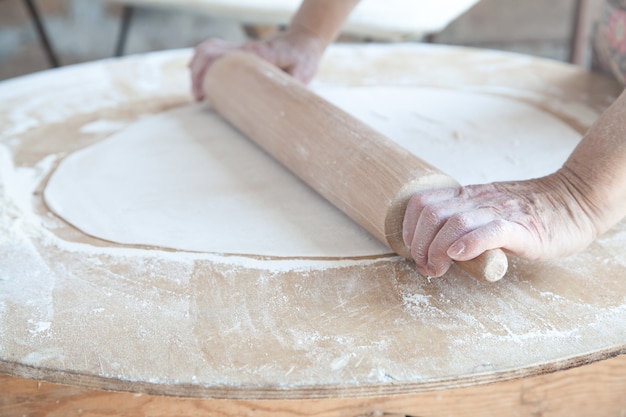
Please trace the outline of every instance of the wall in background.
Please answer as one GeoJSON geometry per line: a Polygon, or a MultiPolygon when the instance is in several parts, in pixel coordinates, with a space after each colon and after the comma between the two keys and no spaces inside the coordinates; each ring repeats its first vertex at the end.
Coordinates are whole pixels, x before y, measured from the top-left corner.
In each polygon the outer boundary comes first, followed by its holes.
{"type": "MultiPolygon", "coordinates": [[[[555,59],[567,60],[575,0],[527,0],[522,2],[514,0],[483,0],[434,38],[436,42],[522,52],[555,59]]],[[[44,20],[54,47],[64,65],[112,57],[120,25],[121,6],[115,3],[93,0],[35,0],[43,13],[44,20]]],[[[172,9],[148,8],[138,8],[135,13],[127,44],[127,54],[193,46],[205,39],[214,36],[232,40],[243,40],[245,35],[238,23],[221,21],[196,13],[172,9]]],[[[0,0],[0,80],[46,69],[48,65],[22,0],[0,0]]]]}

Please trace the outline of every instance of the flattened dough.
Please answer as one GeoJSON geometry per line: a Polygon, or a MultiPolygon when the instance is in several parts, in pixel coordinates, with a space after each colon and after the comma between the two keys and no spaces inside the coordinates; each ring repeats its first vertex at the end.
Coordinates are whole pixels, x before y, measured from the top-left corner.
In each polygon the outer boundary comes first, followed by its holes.
{"type": "MultiPolygon", "coordinates": [[[[44,196],[51,210],[87,234],[117,243],[146,245],[192,251],[288,257],[350,257],[385,254],[390,251],[202,105],[191,105],[145,117],[118,131],[105,140],[71,155],[62,161],[47,185],[44,196]]],[[[581,136],[562,121],[532,106],[510,99],[474,93],[422,87],[321,88],[317,92],[465,184],[536,177],[558,169],[581,136]]]]}

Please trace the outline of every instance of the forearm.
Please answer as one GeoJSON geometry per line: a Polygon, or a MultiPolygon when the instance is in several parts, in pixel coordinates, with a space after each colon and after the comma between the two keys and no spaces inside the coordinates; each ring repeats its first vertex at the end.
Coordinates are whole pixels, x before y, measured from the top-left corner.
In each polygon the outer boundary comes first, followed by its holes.
{"type": "Polygon", "coordinates": [[[343,24],[351,12],[358,2],[358,0],[303,0],[297,12],[292,19],[288,29],[305,33],[318,39],[324,49],[335,40],[343,24]]]}
{"type": "Polygon", "coordinates": [[[570,186],[570,191],[592,221],[596,229],[596,235],[601,234],[626,215],[626,90],[620,96],[596,122],[573,152],[557,175],[562,175],[570,186]]]}

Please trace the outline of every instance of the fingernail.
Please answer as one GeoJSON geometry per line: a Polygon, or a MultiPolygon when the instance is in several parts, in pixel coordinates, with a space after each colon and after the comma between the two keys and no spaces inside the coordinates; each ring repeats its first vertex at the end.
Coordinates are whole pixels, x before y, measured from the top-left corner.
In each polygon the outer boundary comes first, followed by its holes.
{"type": "Polygon", "coordinates": [[[455,242],[448,250],[446,254],[452,258],[458,257],[458,256],[462,255],[466,248],[465,244],[462,242],[455,242]]]}

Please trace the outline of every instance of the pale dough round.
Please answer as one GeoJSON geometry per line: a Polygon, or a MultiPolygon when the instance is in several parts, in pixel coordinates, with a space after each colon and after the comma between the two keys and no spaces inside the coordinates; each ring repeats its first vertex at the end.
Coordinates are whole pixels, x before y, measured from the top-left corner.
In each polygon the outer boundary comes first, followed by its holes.
{"type": "MultiPolygon", "coordinates": [[[[71,155],[62,161],[46,186],[44,197],[51,210],[85,233],[117,243],[146,245],[191,251],[288,257],[353,257],[385,254],[389,250],[202,105],[190,105],[143,118],[121,129],[105,140],[71,155]]],[[[536,177],[558,169],[581,136],[565,123],[533,106],[510,99],[474,93],[422,87],[346,87],[318,89],[318,93],[367,123],[464,184],[536,177]]]]}

